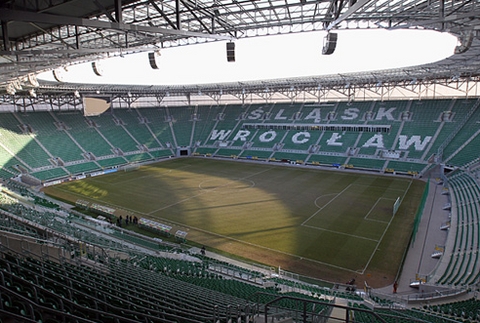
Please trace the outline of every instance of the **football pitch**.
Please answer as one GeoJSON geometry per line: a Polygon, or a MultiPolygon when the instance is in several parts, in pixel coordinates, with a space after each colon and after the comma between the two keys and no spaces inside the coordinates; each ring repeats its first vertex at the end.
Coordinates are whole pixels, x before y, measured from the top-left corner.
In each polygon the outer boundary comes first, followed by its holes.
{"type": "Polygon", "coordinates": [[[79,198],[135,213],[141,217],[172,225],[174,233],[177,229],[188,232],[187,239],[206,246],[275,267],[280,267],[290,271],[331,281],[345,280],[349,277],[364,277],[372,286],[390,282],[395,278],[412,232],[414,218],[424,187],[424,182],[407,178],[313,169],[296,166],[284,166],[276,164],[223,161],[201,158],[179,158],[144,166],[132,171],[115,173],[62,184],[47,188],[45,193],[74,203],[79,198]],[[393,204],[398,197],[403,199],[398,212],[393,216],[393,204]]]}

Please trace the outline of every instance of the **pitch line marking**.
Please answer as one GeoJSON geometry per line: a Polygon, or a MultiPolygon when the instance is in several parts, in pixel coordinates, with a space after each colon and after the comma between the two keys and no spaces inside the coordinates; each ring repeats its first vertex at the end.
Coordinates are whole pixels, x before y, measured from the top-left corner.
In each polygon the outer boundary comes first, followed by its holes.
{"type": "Polygon", "coordinates": [[[317,208],[321,208],[324,206],[319,206],[317,203],[318,199],[328,196],[335,195],[339,193],[329,193],[331,194],[327,194],[319,196],[315,199],[314,203],[317,208]]]}
{"type": "MultiPolygon", "coordinates": [[[[165,221],[182,227],[196,230],[202,232],[212,235],[221,237],[225,239],[234,241],[239,243],[248,245],[262,249],[286,255],[293,257],[300,258],[300,256],[294,254],[271,248],[252,243],[231,237],[206,230],[199,228],[190,226],[168,219],[165,221]]],[[[348,268],[308,258],[303,257],[302,259],[308,261],[334,268],[354,273],[358,273],[358,270],[348,268]]],[[[120,206],[111,204],[109,206],[128,211],[148,217],[153,212],[147,213],[141,212],[120,206]]],[[[72,194],[83,196],[77,193],[72,194]]],[[[158,218],[154,218],[154,220],[158,220],[158,218]]],[[[251,176],[258,175],[258,173],[251,176]]]]}
{"type": "Polygon", "coordinates": [[[355,273],[358,273],[358,270],[354,270],[352,269],[339,266],[333,264],[299,256],[294,254],[271,248],[242,240],[228,236],[220,234],[206,230],[178,223],[174,221],[168,220],[173,224],[180,225],[187,228],[196,230],[200,232],[224,238],[224,239],[234,241],[238,243],[243,244],[270,251],[277,253],[286,255],[308,261],[316,263],[330,267],[355,273]]]}
{"type": "MultiPolygon", "coordinates": [[[[267,247],[252,243],[244,241],[224,235],[213,232],[195,227],[190,226],[170,220],[166,220],[166,221],[176,225],[206,233],[212,235],[221,237],[225,239],[234,241],[239,243],[248,245],[262,249],[286,255],[293,257],[300,258],[300,256],[286,252],[267,247]]],[[[355,270],[316,260],[308,258],[303,257],[303,261],[304,260],[316,263],[330,267],[354,273],[358,273],[358,270],[355,270]]],[[[128,211],[132,212],[136,214],[147,216],[152,215],[149,213],[139,212],[138,210],[134,210],[120,206],[111,204],[109,206],[128,211]]],[[[74,195],[83,196],[77,193],[64,190],[66,192],[73,193],[74,195]]],[[[259,174],[259,173],[251,175],[253,176],[259,174]]],[[[154,220],[158,220],[156,217],[154,220]]]]}
{"type": "MultiPolygon", "coordinates": [[[[96,201],[96,199],[97,198],[84,195],[81,194],[76,192],[67,190],[62,188],[57,187],[57,189],[68,194],[69,194],[80,197],[84,199],[86,198],[92,201],[96,201]]],[[[139,213],[143,214],[143,213],[125,208],[125,207],[118,206],[114,204],[110,204],[105,202],[102,202],[103,205],[119,209],[130,210],[130,211],[135,213],[139,213]]]]}
{"type": "MultiPolygon", "coordinates": [[[[378,249],[378,248],[390,226],[395,216],[396,215],[392,215],[392,216],[381,236],[375,248],[365,266],[361,272],[361,274],[364,274],[373,258],[378,249]]],[[[402,201],[403,201],[412,184],[413,180],[411,180],[409,184],[402,197],[402,201]]]]}
{"type": "MultiPolygon", "coordinates": [[[[177,168],[171,169],[167,169],[167,170],[157,174],[156,172],[152,175],[153,174],[148,174],[144,176],[132,178],[133,179],[129,179],[122,181],[120,181],[113,185],[116,185],[131,182],[129,181],[133,181],[143,178],[160,178],[165,176],[165,175],[173,173],[174,171],[181,170],[185,168],[192,167],[192,165],[190,164],[186,164],[182,166],[177,168]]],[[[154,168],[156,167],[151,167],[154,168]]]]}
{"type": "Polygon", "coordinates": [[[391,200],[395,201],[395,199],[394,199],[379,197],[375,203],[371,208],[367,214],[365,215],[364,220],[376,222],[383,223],[388,223],[388,221],[384,221],[380,220],[370,219],[368,218],[370,214],[382,198],[383,199],[387,200],[391,200]]]}
{"type": "Polygon", "coordinates": [[[332,202],[339,196],[349,188],[353,184],[350,184],[346,187],[334,197],[327,203],[322,207],[320,208],[315,212],[308,218],[303,222],[302,221],[301,226],[303,226],[308,222],[321,211],[321,210],[327,206],[332,202]]]}
{"type": "MultiPolygon", "coordinates": [[[[202,195],[206,194],[210,192],[213,192],[224,187],[228,185],[228,183],[224,185],[222,185],[212,189],[208,189],[200,190],[200,193],[191,196],[175,203],[170,204],[152,211],[145,214],[151,215],[159,211],[170,208],[171,207],[180,204],[184,202],[195,198],[202,195]]],[[[259,175],[273,169],[273,167],[271,167],[256,173],[237,179],[240,180],[245,180],[249,178],[254,176],[259,175]]]]}
{"type": "MultiPolygon", "coordinates": [[[[170,171],[160,174],[156,174],[152,176],[153,175],[148,175],[137,177],[130,179],[125,180],[116,182],[114,183],[107,183],[107,184],[111,186],[115,186],[121,184],[123,184],[134,181],[138,181],[139,179],[146,178],[160,178],[165,176],[165,174],[167,174],[171,172],[171,170],[168,170],[170,171]]],[[[103,183],[105,183],[106,182],[99,180],[101,179],[92,179],[92,182],[103,183]]]]}
{"type": "MultiPolygon", "coordinates": [[[[248,242],[206,230],[195,227],[190,226],[168,219],[167,222],[183,227],[196,230],[202,232],[212,235],[221,237],[225,239],[234,241],[239,243],[248,245],[262,249],[294,257],[300,258],[300,256],[271,248],[248,242]]],[[[303,257],[303,260],[309,261],[330,267],[355,273],[358,273],[358,270],[355,270],[316,260],[308,258],[303,257]]],[[[112,204],[109,206],[128,211],[141,215],[148,217],[151,213],[147,213],[141,212],[120,206],[112,204]]],[[[73,192],[74,195],[83,196],[74,192],[73,192]]],[[[257,175],[256,173],[251,176],[257,175]]],[[[154,220],[158,220],[156,217],[154,220]]],[[[64,190],[68,193],[69,191],[64,190]]]]}
{"type": "Polygon", "coordinates": [[[250,182],[250,186],[242,188],[236,189],[239,190],[244,190],[249,189],[255,187],[256,183],[254,181],[250,180],[246,180],[239,178],[232,178],[230,179],[226,179],[227,183],[213,188],[204,188],[203,189],[202,184],[210,182],[215,180],[216,179],[209,180],[205,180],[201,182],[198,184],[198,188],[203,191],[208,191],[215,190],[222,187],[226,187],[233,183],[234,184],[238,182],[240,183],[245,182],[250,182]]]}
{"type": "Polygon", "coordinates": [[[376,242],[378,242],[378,240],[365,237],[351,234],[337,231],[332,230],[319,227],[312,226],[308,225],[302,225],[305,227],[311,228],[317,230],[334,233],[336,234],[343,235],[360,239],[376,242]]]}

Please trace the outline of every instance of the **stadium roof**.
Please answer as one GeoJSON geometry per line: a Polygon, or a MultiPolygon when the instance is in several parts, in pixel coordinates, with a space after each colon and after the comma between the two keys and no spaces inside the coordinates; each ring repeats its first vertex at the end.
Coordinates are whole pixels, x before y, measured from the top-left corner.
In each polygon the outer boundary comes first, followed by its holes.
{"type": "MultiPolygon", "coordinates": [[[[79,63],[140,52],[154,52],[166,47],[179,46],[210,41],[232,41],[241,38],[265,35],[325,30],[368,28],[397,29],[427,29],[452,33],[458,37],[459,43],[453,56],[436,63],[413,67],[364,73],[308,77],[304,78],[220,84],[179,86],[132,86],[104,85],[100,87],[106,92],[155,93],[193,93],[213,91],[244,91],[286,90],[294,88],[328,88],[369,85],[394,86],[419,82],[439,83],[465,81],[477,81],[480,74],[480,0],[453,1],[445,0],[222,0],[93,0],[40,0],[34,1],[10,0],[2,2],[0,13],[2,40],[0,44],[0,94],[6,95],[7,90],[18,95],[28,95],[28,90],[39,86],[35,76],[40,72],[79,63]]],[[[98,90],[98,85],[42,82],[39,89],[51,93],[98,90]]]]}

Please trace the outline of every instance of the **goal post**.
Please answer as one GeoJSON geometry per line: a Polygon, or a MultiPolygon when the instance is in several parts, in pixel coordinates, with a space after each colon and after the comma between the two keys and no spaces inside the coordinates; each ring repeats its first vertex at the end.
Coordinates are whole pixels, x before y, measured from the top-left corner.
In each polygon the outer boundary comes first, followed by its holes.
{"type": "Polygon", "coordinates": [[[124,172],[128,172],[132,171],[137,170],[140,168],[140,165],[136,163],[131,163],[133,164],[129,164],[123,167],[124,172]]]}
{"type": "Polygon", "coordinates": [[[398,197],[397,198],[393,205],[393,217],[397,212],[401,203],[401,199],[402,198],[398,197]]]}

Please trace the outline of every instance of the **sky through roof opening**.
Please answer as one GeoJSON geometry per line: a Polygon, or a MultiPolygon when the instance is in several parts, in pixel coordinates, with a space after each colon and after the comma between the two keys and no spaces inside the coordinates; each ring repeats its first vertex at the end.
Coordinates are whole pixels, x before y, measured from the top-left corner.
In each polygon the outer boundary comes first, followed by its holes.
{"type": "MultiPolygon", "coordinates": [[[[453,35],[427,30],[396,30],[390,31],[374,29],[370,30],[339,30],[336,49],[332,55],[322,55],[323,41],[326,32],[310,32],[240,39],[235,41],[235,62],[227,62],[225,42],[215,42],[162,49],[157,60],[158,69],[151,69],[147,52],[108,59],[98,62],[102,70],[102,77],[95,74],[90,63],[70,66],[63,76],[64,82],[81,83],[153,85],[183,85],[278,79],[380,70],[432,63],[453,55],[457,40],[453,35]]],[[[39,75],[39,79],[55,81],[52,72],[46,72],[39,75]]]]}

